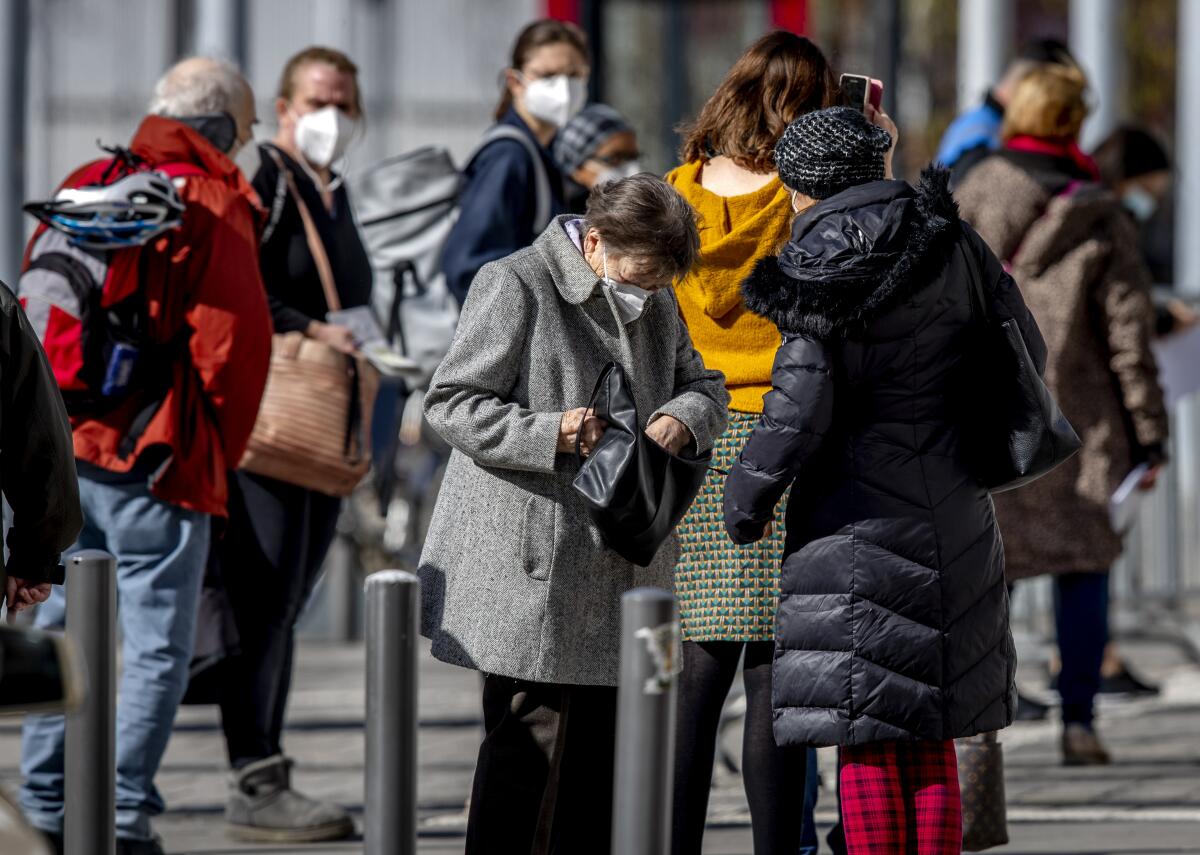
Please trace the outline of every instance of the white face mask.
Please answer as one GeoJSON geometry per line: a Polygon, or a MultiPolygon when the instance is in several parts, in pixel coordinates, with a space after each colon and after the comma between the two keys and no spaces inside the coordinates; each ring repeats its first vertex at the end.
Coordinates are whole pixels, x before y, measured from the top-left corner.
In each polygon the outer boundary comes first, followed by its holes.
{"type": "Polygon", "coordinates": [[[560,128],[581,110],[586,101],[587,89],[585,80],[563,74],[527,81],[524,95],[524,104],[529,113],[536,118],[560,128]]]}
{"type": "Polygon", "coordinates": [[[297,117],[295,125],[295,143],[300,152],[311,165],[319,169],[328,167],[343,155],[357,130],[357,122],[335,106],[331,105],[297,117]]]}
{"type": "Polygon", "coordinates": [[[1134,186],[1123,195],[1122,200],[1125,206],[1139,222],[1145,222],[1151,219],[1156,211],[1159,203],[1153,194],[1141,187],[1134,186]]]}
{"type": "Polygon", "coordinates": [[[640,163],[636,158],[619,166],[609,167],[600,172],[596,180],[596,186],[604,185],[613,182],[635,175],[642,171],[640,163]]]}
{"type": "Polygon", "coordinates": [[[652,293],[646,290],[628,283],[620,282],[609,277],[607,266],[606,249],[602,247],[603,257],[603,278],[606,285],[610,287],[613,296],[622,322],[626,325],[638,319],[643,313],[645,305],[652,293]]]}

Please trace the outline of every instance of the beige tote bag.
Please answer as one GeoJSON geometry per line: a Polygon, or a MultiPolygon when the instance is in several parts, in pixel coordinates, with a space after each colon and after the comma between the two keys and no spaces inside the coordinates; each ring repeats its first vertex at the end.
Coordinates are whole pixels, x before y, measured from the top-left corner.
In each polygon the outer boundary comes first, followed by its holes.
{"type": "MultiPolygon", "coordinates": [[[[371,464],[370,443],[371,416],[379,381],[377,371],[363,358],[344,355],[327,344],[310,339],[299,331],[273,335],[269,376],[254,429],[239,468],[339,498],[349,495],[368,473],[371,464]]],[[[289,193],[295,200],[330,312],[341,308],[329,260],[309,211],[297,189],[293,177],[277,152],[269,146],[265,147],[286,178],[289,193]]]]}

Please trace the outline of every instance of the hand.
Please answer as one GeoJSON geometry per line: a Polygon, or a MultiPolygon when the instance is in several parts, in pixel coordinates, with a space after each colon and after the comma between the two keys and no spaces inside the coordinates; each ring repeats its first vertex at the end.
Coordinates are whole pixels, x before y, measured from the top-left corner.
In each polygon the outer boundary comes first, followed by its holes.
{"type": "Polygon", "coordinates": [[[662,415],[653,421],[647,428],[645,432],[647,436],[672,454],[677,454],[692,441],[693,437],[687,426],[679,420],[669,415],[662,415]]]}
{"type": "Polygon", "coordinates": [[[564,413],[561,420],[557,451],[563,453],[572,453],[576,450],[577,436],[580,452],[584,457],[588,456],[599,441],[607,427],[607,423],[593,415],[593,411],[586,408],[577,408],[564,413]]]}
{"type": "Polygon", "coordinates": [[[1151,466],[1139,481],[1138,488],[1142,491],[1148,491],[1154,489],[1161,472],[1162,464],[1151,466]]]}
{"type": "Polygon", "coordinates": [[[870,103],[865,106],[865,115],[869,121],[888,132],[892,140],[891,147],[885,156],[885,178],[890,179],[894,178],[893,162],[895,149],[898,143],[899,135],[898,127],[886,113],[881,110],[876,110],[870,103]]]}
{"type": "Polygon", "coordinates": [[[310,322],[305,332],[307,337],[325,343],[339,352],[349,355],[354,355],[359,351],[353,333],[348,327],[329,324],[314,320],[310,322]]]}
{"type": "Polygon", "coordinates": [[[18,612],[43,602],[49,598],[52,588],[51,583],[31,584],[20,578],[9,576],[6,583],[5,602],[10,612],[18,612]]]}

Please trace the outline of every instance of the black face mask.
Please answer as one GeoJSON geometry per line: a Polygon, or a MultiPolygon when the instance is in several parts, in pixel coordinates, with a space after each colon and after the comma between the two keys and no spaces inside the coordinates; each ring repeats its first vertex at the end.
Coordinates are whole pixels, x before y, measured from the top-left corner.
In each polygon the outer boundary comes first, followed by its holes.
{"type": "Polygon", "coordinates": [[[226,112],[221,112],[185,117],[180,117],[176,120],[192,128],[207,140],[216,148],[223,153],[230,153],[237,141],[237,125],[232,115],[226,112]]]}

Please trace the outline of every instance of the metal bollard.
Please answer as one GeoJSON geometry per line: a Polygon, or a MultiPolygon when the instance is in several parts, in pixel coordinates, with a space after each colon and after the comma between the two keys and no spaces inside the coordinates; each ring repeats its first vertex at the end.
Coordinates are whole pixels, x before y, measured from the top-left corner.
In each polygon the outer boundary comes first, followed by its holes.
{"type": "Polygon", "coordinates": [[[676,685],[675,678],[681,665],[677,610],[673,596],[661,589],[639,588],[623,594],[620,685],[618,690],[612,850],[615,855],[658,855],[670,851],[676,685]]]}
{"type": "Polygon", "coordinates": [[[74,555],[66,561],[67,593],[66,631],[81,650],[87,677],[87,690],[80,708],[66,718],[64,776],[64,842],[66,855],[112,855],[115,850],[115,781],[116,559],[105,551],[87,550],[74,555]]]}
{"type": "Polygon", "coordinates": [[[365,814],[364,823],[365,855],[416,855],[417,798],[416,793],[417,687],[420,584],[415,574],[390,569],[369,575],[365,583],[367,654],[366,705],[365,814]]]}

